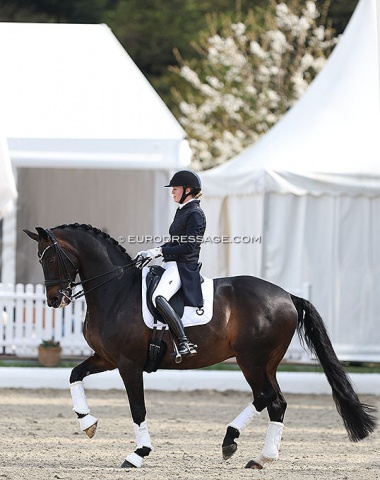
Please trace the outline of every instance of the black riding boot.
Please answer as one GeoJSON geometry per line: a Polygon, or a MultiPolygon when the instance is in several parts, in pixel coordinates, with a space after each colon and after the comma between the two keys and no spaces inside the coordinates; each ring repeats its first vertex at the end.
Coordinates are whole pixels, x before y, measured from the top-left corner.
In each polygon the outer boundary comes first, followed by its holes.
{"type": "Polygon", "coordinates": [[[190,342],[185,334],[183,325],[181,320],[168,302],[163,296],[159,295],[156,299],[156,305],[157,309],[169,326],[171,330],[178,339],[179,341],[178,351],[181,356],[194,355],[198,352],[196,351],[197,346],[190,342]]]}

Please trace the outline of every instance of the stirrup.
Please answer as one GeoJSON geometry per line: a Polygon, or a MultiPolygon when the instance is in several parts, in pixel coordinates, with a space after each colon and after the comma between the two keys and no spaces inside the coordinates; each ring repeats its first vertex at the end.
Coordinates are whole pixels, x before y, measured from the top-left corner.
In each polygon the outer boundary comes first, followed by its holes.
{"type": "Polygon", "coordinates": [[[198,346],[189,341],[181,341],[178,347],[178,351],[181,356],[192,356],[198,353],[196,349],[197,347],[198,346]]]}
{"type": "Polygon", "coordinates": [[[174,350],[170,355],[170,357],[175,359],[175,363],[177,363],[177,364],[182,362],[182,357],[178,350],[177,344],[176,344],[174,340],[173,341],[173,346],[174,350]]]}

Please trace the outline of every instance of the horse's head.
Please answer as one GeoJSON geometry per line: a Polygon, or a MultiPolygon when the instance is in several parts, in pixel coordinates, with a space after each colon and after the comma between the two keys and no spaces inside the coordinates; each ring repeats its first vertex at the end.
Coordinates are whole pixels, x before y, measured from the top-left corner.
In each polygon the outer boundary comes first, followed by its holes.
{"type": "Polygon", "coordinates": [[[40,227],[36,227],[37,234],[26,229],[23,230],[29,237],[38,242],[38,257],[43,269],[45,280],[47,302],[49,306],[55,308],[64,307],[71,302],[72,287],[74,283],[78,268],[72,254],[68,253],[67,245],[63,241],[58,239],[50,229],[44,229],[40,227]]]}

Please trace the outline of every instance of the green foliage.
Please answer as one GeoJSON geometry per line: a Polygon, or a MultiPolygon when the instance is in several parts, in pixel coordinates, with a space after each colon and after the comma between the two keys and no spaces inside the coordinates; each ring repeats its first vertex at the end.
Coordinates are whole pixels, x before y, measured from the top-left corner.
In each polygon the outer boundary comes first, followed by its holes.
{"type": "Polygon", "coordinates": [[[53,337],[52,339],[44,340],[42,340],[39,346],[45,348],[59,347],[60,346],[60,342],[59,341],[55,341],[53,337]]]}
{"type": "Polygon", "coordinates": [[[102,21],[108,9],[115,8],[119,0],[83,0],[79,1],[75,0],[19,0],[5,1],[3,0],[0,5],[0,15],[2,20],[15,21],[35,21],[65,23],[97,23],[102,21]]]}

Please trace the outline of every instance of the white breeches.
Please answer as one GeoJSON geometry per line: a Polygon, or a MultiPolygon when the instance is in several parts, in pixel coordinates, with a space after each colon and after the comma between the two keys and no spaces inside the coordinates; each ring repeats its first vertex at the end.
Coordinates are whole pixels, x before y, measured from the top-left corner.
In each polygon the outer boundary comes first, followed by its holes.
{"type": "Polygon", "coordinates": [[[152,297],[153,304],[156,306],[156,298],[160,295],[164,297],[167,301],[179,290],[181,286],[181,282],[177,264],[174,260],[169,262],[163,262],[162,266],[165,270],[157,287],[152,297]]]}

